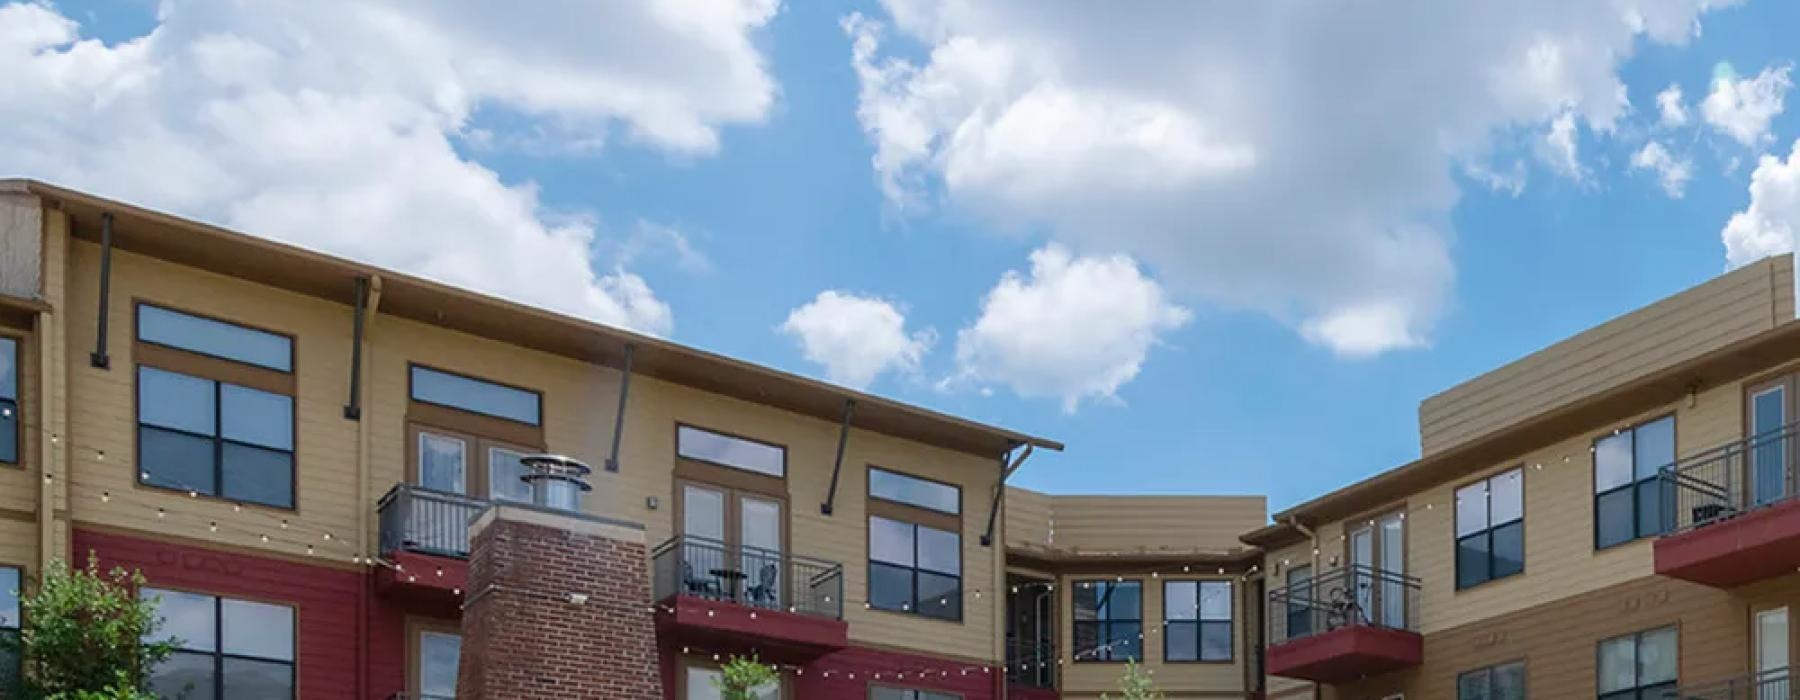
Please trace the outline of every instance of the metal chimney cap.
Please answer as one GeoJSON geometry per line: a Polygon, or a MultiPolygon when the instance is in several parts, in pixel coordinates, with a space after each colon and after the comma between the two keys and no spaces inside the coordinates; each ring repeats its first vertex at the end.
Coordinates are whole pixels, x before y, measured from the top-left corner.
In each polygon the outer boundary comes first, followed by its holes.
{"type": "Polygon", "coordinates": [[[592,473],[592,468],[579,460],[565,455],[545,453],[529,455],[521,458],[520,463],[524,466],[542,474],[562,476],[585,476],[592,473]]]}

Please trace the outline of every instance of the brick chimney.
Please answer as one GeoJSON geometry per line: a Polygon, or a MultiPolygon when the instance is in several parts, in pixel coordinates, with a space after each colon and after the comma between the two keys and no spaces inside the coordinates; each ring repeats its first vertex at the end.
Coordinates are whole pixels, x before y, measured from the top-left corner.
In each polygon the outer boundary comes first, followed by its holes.
{"type": "Polygon", "coordinates": [[[655,639],[645,533],[641,525],[525,506],[495,505],[486,510],[470,525],[471,547],[468,592],[462,618],[463,641],[457,697],[479,700],[655,700],[663,697],[655,639]]]}

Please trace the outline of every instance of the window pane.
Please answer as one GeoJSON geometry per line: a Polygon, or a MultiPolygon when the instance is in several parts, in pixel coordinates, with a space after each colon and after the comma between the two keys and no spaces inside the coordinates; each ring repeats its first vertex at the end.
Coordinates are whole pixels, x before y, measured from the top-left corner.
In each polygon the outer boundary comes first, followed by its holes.
{"type": "Polygon", "coordinates": [[[8,400],[0,400],[0,462],[16,463],[20,461],[18,453],[19,425],[18,407],[15,401],[8,400]]]}
{"type": "Polygon", "coordinates": [[[1635,686],[1636,662],[1634,637],[1629,636],[1602,641],[1599,648],[1599,692],[1604,693],[1629,689],[1635,686]]]}
{"type": "Polygon", "coordinates": [[[1232,616],[1231,583],[1221,581],[1210,581],[1201,583],[1200,590],[1200,607],[1201,619],[1211,621],[1230,620],[1232,616]]]}
{"type": "Polygon", "coordinates": [[[1516,469],[1497,476],[1490,480],[1490,522],[1494,525],[1500,525],[1522,518],[1522,490],[1524,478],[1522,470],[1516,469]]]}
{"type": "Polygon", "coordinates": [[[1496,579],[1522,572],[1524,568],[1524,542],[1523,538],[1524,526],[1523,522],[1515,522],[1494,529],[1492,533],[1492,566],[1491,577],[1496,579]]]}
{"type": "Polygon", "coordinates": [[[138,444],[141,479],[145,484],[194,491],[211,495],[216,494],[213,440],[140,425],[138,444]]]}
{"type": "Polygon", "coordinates": [[[1461,674],[1458,678],[1457,700],[1488,700],[1492,699],[1490,683],[1490,673],[1488,668],[1461,674]]]}
{"type": "Polygon", "coordinates": [[[1096,620],[1100,618],[1099,613],[1100,601],[1105,591],[1104,584],[1098,584],[1094,582],[1080,582],[1073,591],[1074,620],[1096,620]]]}
{"type": "Polygon", "coordinates": [[[505,448],[490,448],[488,454],[489,488],[489,498],[493,500],[526,503],[532,503],[532,485],[522,479],[530,471],[522,463],[523,453],[505,448]]]}
{"type": "Polygon", "coordinates": [[[1109,632],[1104,641],[1108,646],[1102,650],[1098,658],[1115,660],[1136,659],[1141,658],[1141,625],[1137,622],[1113,622],[1106,625],[1109,632]]]}
{"type": "Polygon", "coordinates": [[[960,514],[960,492],[956,487],[879,469],[870,469],[869,476],[870,495],[889,500],[952,514],[960,514]]]}
{"type": "Polygon", "coordinates": [[[1123,582],[1107,584],[1110,588],[1110,600],[1104,598],[1101,602],[1101,614],[1104,619],[1141,621],[1141,585],[1137,582],[1123,582]]]}
{"type": "Polygon", "coordinates": [[[872,686],[870,696],[871,700],[915,700],[907,696],[906,692],[900,689],[882,686],[872,686]]]}
{"type": "Polygon", "coordinates": [[[1165,626],[1164,642],[1166,659],[1172,661],[1195,661],[1200,659],[1200,625],[1195,622],[1171,622],[1165,626]]]}
{"type": "Polygon", "coordinates": [[[1677,633],[1675,628],[1671,627],[1643,633],[1640,638],[1637,655],[1639,685],[1648,685],[1673,681],[1677,678],[1678,667],[1677,633]]]}
{"type": "Polygon", "coordinates": [[[1485,532],[1457,540],[1456,550],[1457,586],[1461,588],[1477,585],[1490,579],[1492,575],[1489,565],[1489,538],[1485,532]]]}
{"type": "Polygon", "coordinates": [[[21,586],[21,573],[19,569],[11,567],[0,567],[0,628],[16,628],[20,626],[19,597],[19,590],[21,586]]]}
{"type": "Polygon", "coordinates": [[[724,435],[688,426],[679,426],[678,431],[678,454],[685,458],[700,460],[759,473],[780,477],[785,474],[785,450],[779,447],[724,435]]]}
{"type": "Polygon", "coordinates": [[[1490,697],[1494,700],[1526,700],[1526,690],[1525,664],[1521,662],[1496,667],[1492,673],[1492,688],[1490,697]]]}
{"type": "Polygon", "coordinates": [[[419,484],[425,488],[448,493],[467,494],[467,446],[465,440],[421,431],[419,435],[419,484]]]}
{"type": "Polygon", "coordinates": [[[420,687],[422,694],[428,697],[455,698],[460,650],[460,635],[423,631],[420,638],[420,687]]]}
{"type": "Polygon", "coordinates": [[[872,607],[885,610],[910,610],[913,602],[913,569],[898,567],[872,561],[870,565],[869,594],[869,602],[872,607]]]}
{"type": "Polygon", "coordinates": [[[1232,659],[1232,625],[1228,622],[1202,622],[1200,626],[1201,659],[1207,661],[1225,661],[1232,659]]]}
{"type": "Polygon", "coordinates": [[[232,599],[221,599],[224,653],[287,661],[294,660],[294,626],[293,609],[286,606],[232,599]]]}
{"type": "Polygon", "coordinates": [[[150,678],[151,689],[161,698],[188,700],[215,700],[214,667],[215,657],[209,654],[199,654],[178,652],[156,667],[150,678]]]}
{"type": "Polygon", "coordinates": [[[1164,582],[1164,599],[1165,619],[1173,621],[1178,620],[1197,620],[1199,611],[1199,583],[1192,581],[1164,582]]]}
{"type": "Polygon", "coordinates": [[[540,421],[539,397],[536,393],[497,384],[415,366],[411,370],[411,393],[412,399],[537,426],[540,421]]]}
{"type": "Polygon", "coordinates": [[[157,600],[157,616],[163,621],[152,638],[159,639],[173,637],[180,641],[178,646],[183,649],[207,652],[215,651],[215,598],[211,596],[145,587],[140,590],[140,597],[157,600]]]}
{"type": "Polygon", "coordinates": [[[19,370],[17,346],[17,341],[7,337],[0,337],[0,399],[13,400],[18,400],[18,382],[19,370]]]}
{"type": "Polygon", "coordinates": [[[1487,482],[1483,481],[1458,489],[1455,494],[1456,534],[1460,537],[1478,532],[1486,528],[1488,524],[1487,482]]]}
{"type": "Polygon", "coordinates": [[[1675,422],[1673,417],[1667,417],[1644,424],[1634,430],[1634,473],[1637,480],[1655,477],[1660,469],[1673,463],[1675,455],[1675,422]]]}
{"type": "Polygon", "coordinates": [[[871,515],[869,519],[870,535],[870,556],[872,560],[909,567],[915,564],[914,528],[911,524],[871,515]]]}
{"type": "Polygon", "coordinates": [[[918,564],[919,568],[943,574],[960,575],[960,538],[957,534],[923,526],[918,526],[918,564]]]}
{"type": "Polygon", "coordinates": [[[1665,484],[1659,479],[1653,478],[1647,481],[1636,484],[1635,489],[1637,501],[1637,534],[1641,536],[1653,535],[1664,531],[1663,505],[1665,494],[1665,484]]]}
{"type": "Polygon", "coordinates": [[[220,386],[221,412],[221,435],[227,439],[282,450],[293,450],[293,401],[291,397],[226,383],[220,386]]]}
{"type": "Polygon", "coordinates": [[[215,424],[214,381],[148,367],[138,367],[138,413],[140,423],[159,426],[209,436],[216,435],[215,424]]]}
{"type": "Polygon", "coordinates": [[[1607,491],[1632,481],[1631,450],[1631,433],[1627,431],[1605,437],[1594,444],[1595,485],[1596,493],[1607,491]]]}
{"type": "Polygon", "coordinates": [[[918,596],[917,607],[920,614],[941,619],[956,620],[961,618],[961,582],[960,578],[920,571],[917,575],[918,585],[918,596]]]}
{"type": "Polygon", "coordinates": [[[291,341],[284,336],[146,305],[138,305],[138,335],[141,340],[286,372],[292,369],[291,341]]]}
{"type": "Polygon", "coordinates": [[[1074,641],[1072,652],[1072,657],[1078,661],[1085,659],[1089,660],[1101,658],[1099,652],[1101,630],[1105,623],[1085,621],[1077,621],[1072,624],[1072,634],[1074,641]]]}
{"type": "Polygon", "coordinates": [[[1596,507],[1597,546],[1603,548],[1629,541],[1635,538],[1635,526],[1633,508],[1634,493],[1632,489],[1626,488],[1598,497],[1596,507]]]}
{"type": "Polygon", "coordinates": [[[224,684],[223,693],[226,700],[291,700],[294,696],[294,666],[289,663],[247,660],[227,657],[223,662],[224,684]]]}
{"type": "Polygon", "coordinates": [[[230,499],[284,507],[293,507],[293,453],[225,443],[221,451],[223,462],[221,496],[230,499]]]}

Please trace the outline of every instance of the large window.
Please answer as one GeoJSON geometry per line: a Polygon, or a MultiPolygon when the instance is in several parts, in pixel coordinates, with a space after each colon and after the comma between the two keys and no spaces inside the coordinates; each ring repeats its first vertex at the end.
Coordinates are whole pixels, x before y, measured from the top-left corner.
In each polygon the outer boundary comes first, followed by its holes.
{"type": "Polygon", "coordinates": [[[1663,532],[1666,528],[1664,507],[1672,501],[1671,486],[1659,478],[1659,471],[1673,463],[1675,458],[1675,418],[1668,416],[1617,432],[1595,441],[1593,449],[1595,500],[1595,545],[1602,549],[1663,532]]]}
{"type": "Polygon", "coordinates": [[[1133,580],[1091,580],[1078,582],[1072,592],[1074,601],[1073,635],[1074,641],[1073,658],[1078,662],[1140,660],[1143,639],[1141,582],[1133,580]]]}
{"type": "Polygon", "coordinates": [[[0,677],[0,696],[17,697],[17,684],[20,678],[22,660],[9,644],[17,640],[22,620],[19,598],[22,587],[22,572],[18,567],[0,566],[0,643],[0,677]]]}
{"type": "Polygon", "coordinates": [[[870,700],[960,700],[961,696],[951,693],[925,690],[907,689],[885,686],[870,686],[870,700]]]}
{"type": "Polygon", "coordinates": [[[881,516],[869,516],[869,606],[875,609],[912,613],[937,619],[960,621],[962,616],[961,563],[961,541],[959,533],[881,516]]]}
{"type": "Polygon", "coordinates": [[[869,496],[953,515],[960,514],[960,489],[952,485],[911,476],[879,468],[869,468],[869,496]]]}
{"type": "Polygon", "coordinates": [[[409,367],[411,402],[408,407],[410,465],[408,479],[425,489],[489,500],[532,504],[567,510],[579,510],[581,498],[577,485],[564,480],[528,479],[533,473],[521,460],[544,449],[540,393],[419,365],[409,367]]]}
{"type": "Polygon", "coordinates": [[[163,698],[247,698],[272,699],[295,697],[295,621],[292,607],[185,592],[144,588],[140,595],[158,600],[158,614],[164,622],[156,638],[173,637],[181,641],[175,654],[151,672],[151,686],[163,698]]]}
{"type": "Polygon", "coordinates": [[[411,396],[413,400],[508,420],[527,425],[538,426],[541,422],[541,396],[535,392],[420,366],[412,365],[410,374],[411,396]]]}
{"type": "Polygon", "coordinates": [[[677,453],[680,457],[780,478],[785,476],[785,448],[751,440],[722,434],[681,424],[677,429],[677,453]]]}
{"type": "Polygon", "coordinates": [[[0,463],[16,464],[20,461],[19,454],[22,421],[19,414],[20,372],[18,342],[15,338],[0,336],[0,463]]]}
{"type": "Polygon", "coordinates": [[[1521,661],[1466,672],[1459,675],[1457,683],[1457,700],[1525,700],[1525,664],[1521,661]]]}
{"type": "Polygon", "coordinates": [[[1520,573],[1524,570],[1523,469],[1515,469],[1458,489],[1455,494],[1456,582],[1459,589],[1520,573]]]}
{"type": "Polygon", "coordinates": [[[1676,687],[1678,674],[1678,641],[1676,628],[1672,626],[1604,640],[1598,644],[1598,697],[1602,700],[1624,699],[1641,700],[1656,700],[1664,697],[1664,692],[1676,687]]]}
{"type": "Polygon", "coordinates": [[[140,304],[137,356],[137,463],[139,479],[143,484],[283,508],[293,508],[295,431],[291,340],[287,337],[140,304]]]}
{"type": "Polygon", "coordinates": [[[417,660],[418,678],[416,682],[420,700],[455,700],[460,659],[461,639],[459,635],[450,632],[430,630],[421,630],[417,638],[417,660]]]}
{"type": "Polygon", "coordinates": [[[1231,581],[1164,581],[1165,634],[1164,639],[1164,657],[1166,661],[1188,661],[1227,662],[1233,659],[1233,587],[1231,581]]]}

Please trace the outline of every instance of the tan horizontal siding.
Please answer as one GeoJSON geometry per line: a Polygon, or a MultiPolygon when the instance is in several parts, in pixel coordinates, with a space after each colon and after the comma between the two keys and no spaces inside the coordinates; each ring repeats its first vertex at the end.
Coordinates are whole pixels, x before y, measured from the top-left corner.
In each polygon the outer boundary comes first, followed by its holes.
{"type": "Polygon", "coordinates": [[[1052,546],[1052,497],[1038,492],[1009,486],[1006,491],[1004,513],[1004,529],[1005,541],[1008,546],[1041,548],[1052,546]]]}
{"type": "Polygon", "coordinates": [[[1792,257],[1783,255],[1752,264],[1581,333],[1422,401],[1419,418],[1422,450],[1428,455],[1533,415],[1575,402],[1649,373],[1701,355],[1794,319],[1792,257]]]}
{"type": "Polygon", "coordinates": [[[1238,535],[1267,523],[1266,498],[1259,496],[1057,496],[1052,499],[1055,547],[1088,551],[1155,552],[1162,550],[1191,551],[1224,551],[1241,547],[1238,535]]]}

